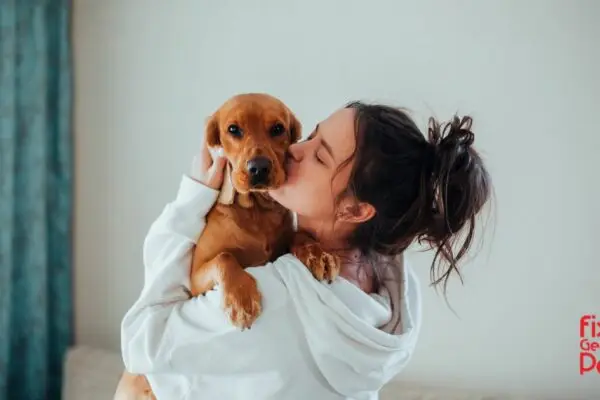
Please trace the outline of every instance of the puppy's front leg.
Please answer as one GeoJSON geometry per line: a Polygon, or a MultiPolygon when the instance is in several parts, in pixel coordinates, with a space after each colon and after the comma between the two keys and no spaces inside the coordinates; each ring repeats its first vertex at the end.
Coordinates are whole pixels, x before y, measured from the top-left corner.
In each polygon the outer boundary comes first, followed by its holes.
{"type": "Polygon", "coordinates": [[[203,263],[193,270],[191,278],[192,295],[197,296],[210,290],[216,285],[220,285],[223,292],[224,311],[228,314],[232,324],[243,330],[247,328],[249,329],[261,312],[261,296],[255,279],[241,267],[238,261],[231,253],[223,252],[203,263]]]}
{"type": "Polygon", "coordinates": [[[339,257],[333,253],[327,251],[313,238],[305,232],[297,232],[294,237],[291,248],[291,253],[295,255],[309,270],[316,279],[320,281],[326,280],[330,283],[339,275],[341,267],[341,261],[339,257]]]}

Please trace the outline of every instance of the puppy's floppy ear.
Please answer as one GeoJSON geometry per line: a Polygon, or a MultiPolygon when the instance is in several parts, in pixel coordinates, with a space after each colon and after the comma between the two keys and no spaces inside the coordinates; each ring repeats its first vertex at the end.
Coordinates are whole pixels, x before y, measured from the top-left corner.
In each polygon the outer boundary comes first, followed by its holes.
{"type": "Polygon", "coordinates": [[[290,112],[290,127],[291,143],[295,143],[301,138],[302,132],[302,125],[300,122],[292,112],[290,112]]]}
{"type": "Polygon", "coordinates": [[[205,131],[206,139],[208,146],[212,147],[221,145],[219,128],[218,121],[218,117],[217,112],[207,119],[205,131]]]}

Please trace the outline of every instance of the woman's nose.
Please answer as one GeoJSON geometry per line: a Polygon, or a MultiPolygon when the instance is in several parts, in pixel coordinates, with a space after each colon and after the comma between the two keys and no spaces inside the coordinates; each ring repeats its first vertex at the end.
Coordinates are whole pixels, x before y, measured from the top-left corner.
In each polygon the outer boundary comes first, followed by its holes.
{"type": "Polygon", "coordinates": [[[296,162],[301,161],[303,152],[301,143],[294,143],[289,146],[288,151],[289,156],[296,162]]]}

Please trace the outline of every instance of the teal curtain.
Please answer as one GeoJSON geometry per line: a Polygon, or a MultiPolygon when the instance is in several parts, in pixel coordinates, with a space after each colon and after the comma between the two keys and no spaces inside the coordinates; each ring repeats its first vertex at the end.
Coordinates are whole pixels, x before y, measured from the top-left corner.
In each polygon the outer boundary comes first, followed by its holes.
{"type": "Polygon", "coordinates": [[[64,354],[72,339],[72,247],[71,240],[73,173],[71,122],[70,2],[63,0],[0,0],[0,399],[14,400],[60,399],[64,354]]]}

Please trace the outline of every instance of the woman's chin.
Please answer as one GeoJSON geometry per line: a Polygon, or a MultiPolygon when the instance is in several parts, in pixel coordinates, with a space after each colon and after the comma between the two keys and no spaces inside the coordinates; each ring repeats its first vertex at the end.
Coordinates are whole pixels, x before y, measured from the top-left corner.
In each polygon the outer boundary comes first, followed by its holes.
{"type": "Polygon", "coordinates": [[[274,189],[269,190],[268,192],[271,198],[284,207],[288,208],[287,205],[288,201],[287,200],[288,196],[286,192],[286,186],[285,184],[283,185],[278,187],[274,189]]]}
{"type": "Polygon", "coordinates": [[[268,193],[272,199],[273,198],[275,201],[279,202],[279,200],[282,196],[283,186],[279,186],[275,188],[273,188],[268,190],[268,193]]]}

